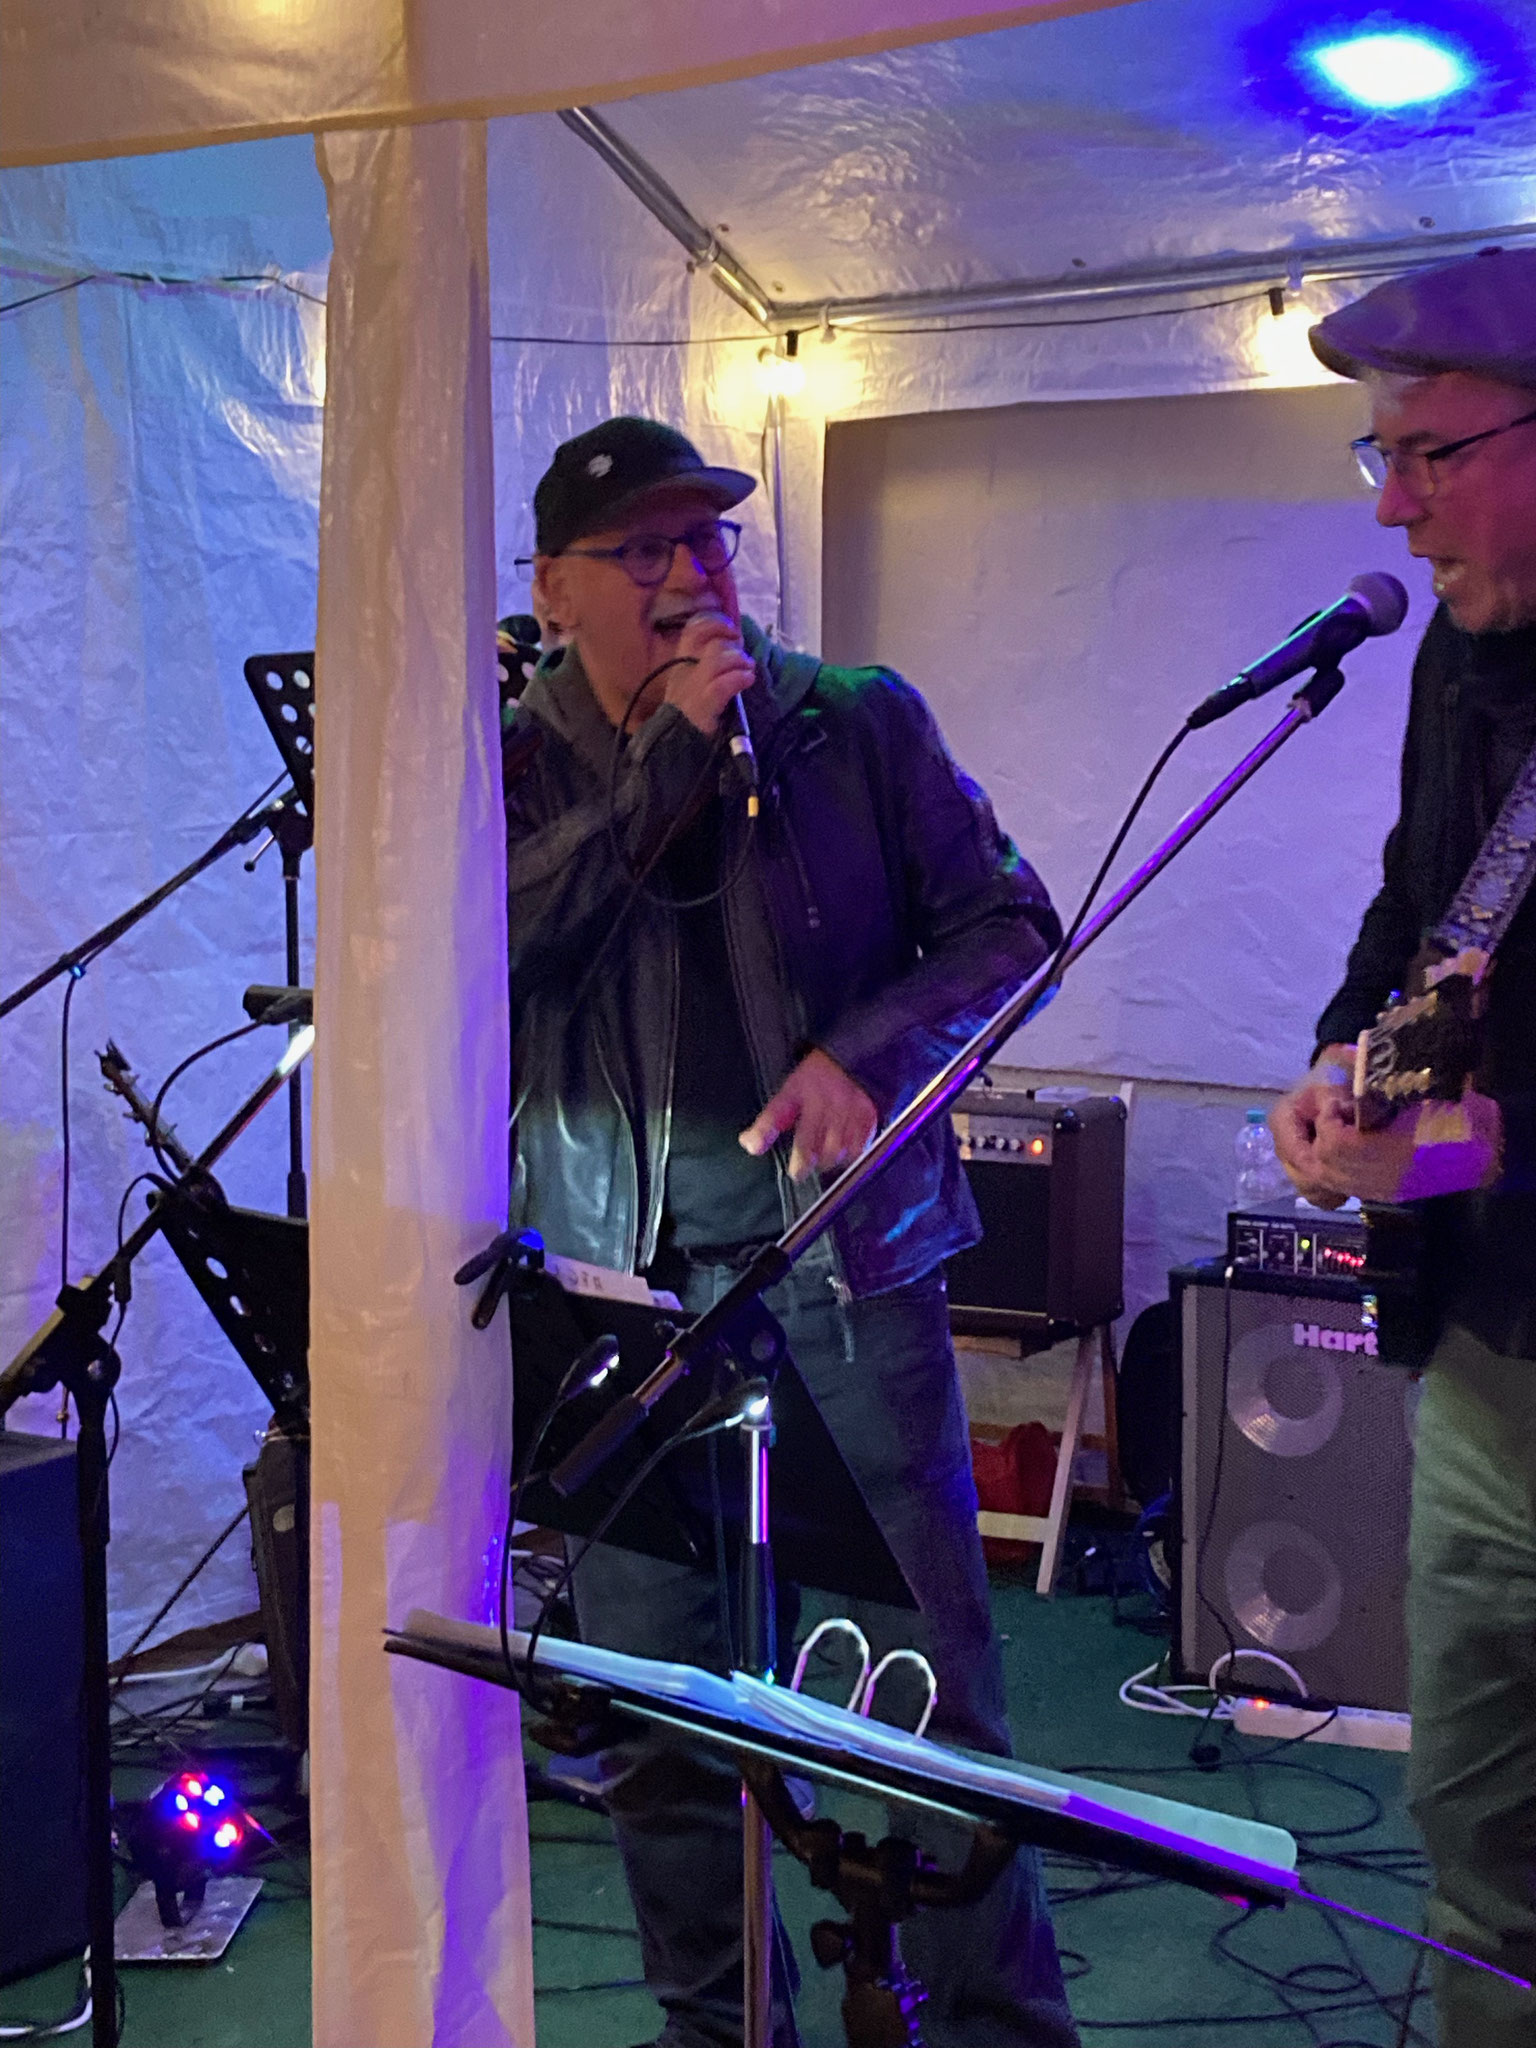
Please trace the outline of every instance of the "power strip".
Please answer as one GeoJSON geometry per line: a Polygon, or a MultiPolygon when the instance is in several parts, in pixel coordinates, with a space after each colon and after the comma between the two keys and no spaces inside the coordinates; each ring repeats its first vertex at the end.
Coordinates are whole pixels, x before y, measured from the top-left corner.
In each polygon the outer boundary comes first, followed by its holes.
{"type": "Polygon", "coordinates": [[[1285,1740],[1304,1737],[1315,1742],[1402,1752],[1410,1749],[1411,1719],[1410,1714],[1351,1707],[1315,1711],[1260,1699],[1241,1699],[1235,1706],[1231,1725],[1240,1733],[1256,1737],[1285,1740]]]}

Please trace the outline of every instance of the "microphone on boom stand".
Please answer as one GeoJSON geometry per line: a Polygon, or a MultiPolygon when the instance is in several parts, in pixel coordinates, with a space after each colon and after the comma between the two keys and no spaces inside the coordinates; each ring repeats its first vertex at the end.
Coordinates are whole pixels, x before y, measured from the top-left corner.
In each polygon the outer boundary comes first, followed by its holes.
{"type": "Polygon", "coordinates": [[[1287,638],[1202,701],[1188,717],[1185,730],[1198,730],[1308,669],[1332,667],[1367,638],[1390,634],[1401,627],[1409,605],[1404,585],[1390,575],[1373,571],[1356,577],[1343,597],[1305,621],[1287,638]]]}

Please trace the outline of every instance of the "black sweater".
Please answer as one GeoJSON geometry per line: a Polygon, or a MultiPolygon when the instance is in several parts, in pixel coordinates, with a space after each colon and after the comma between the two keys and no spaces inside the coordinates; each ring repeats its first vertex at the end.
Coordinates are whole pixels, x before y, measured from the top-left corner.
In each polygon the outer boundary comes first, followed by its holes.
{"type": "MultiPolygon", "coordinates": [[[[1403,754],[1400,815],[1385,845],[1383,886],[1367,910],[1341,986],[1317,1022],[1318,1045],[1355,1040],[1404,981],[1423,940],[1445,912],[1536,735],[1536,627],[1505,634],[1468,635],[1455,628],[1442,608],[1432,620],[1416,660],[1403,754]]],[[[1504,1174],[1495,1189],[1424,1203],[1431,1276],[1443,1313],[1507,1355],[1536,1359],[1536,893],[1532,889],[1500,947],[1490,984],[1484,1062],[1476,1084],[1501,1104],[1505,1128],[1504,1174]]]]}

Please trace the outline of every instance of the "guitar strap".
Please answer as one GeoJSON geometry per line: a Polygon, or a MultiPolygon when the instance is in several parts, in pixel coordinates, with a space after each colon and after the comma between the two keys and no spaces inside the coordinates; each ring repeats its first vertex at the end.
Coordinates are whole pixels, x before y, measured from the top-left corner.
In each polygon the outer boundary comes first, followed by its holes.
{"type": "Polygon", "coordinates": [[[1474,948],[1492,957],[1536,877],[1536,748],[1534,744],[1446,913],[1431,935],[1430,945],[1449,957],[1474,948]]]}

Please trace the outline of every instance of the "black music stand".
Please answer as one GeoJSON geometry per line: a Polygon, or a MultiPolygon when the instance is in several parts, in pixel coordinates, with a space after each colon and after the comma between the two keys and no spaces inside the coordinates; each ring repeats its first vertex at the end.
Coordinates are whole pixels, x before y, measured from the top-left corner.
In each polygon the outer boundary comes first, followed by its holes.
{"type": "MultiPolygon", "coordinates": [[[[297,803],[272,824],[270,839],[280,846],[284,887],[286,978],[290,988],[301,982],[299,932],[299,887],[302,856],[313,845],[315,656],[310,652],[252,656],[243,664],[246,682],[293,782],[297,803]]],[[[287,1184],[288,1215],[299,1219],[307,1215],[307,1185],[303,1160],[302,1088],[296,1071],[289,1089],[289,1166],[287,1184]]],[[[252,870],[266,848],[263,844],[245,865],[252,870]]],[[[290,1039],[300,1026],[290,1023],[290,1039]]]]}
{"type": "MultiPolygon", "coordinates": [[[[567,1498],[546,1475],[578,1443],[614,1398],[642,1384],[688,1318],[682,1313],[565,1289],[556,1276],[560,1261],[553,1271],[524,1264],[508,1284],[514,1387],[514,1469],[520,1470],[535,1429],[550,1410],[570,1363],[596,1336],[611,1335],[620,1345],[619,1364],[601,1387],[574,1398],[553,1417],[540,1459],[547,1472],[531,1478],[521,1501],[524,1516],[569,1535],[590,1535],[646,1460],[698,1407],[702,1389],[679,1386],[658,1404],[629,1444],[581,1492],[567,1498]]],[[[782,1348],[776,1361],[752,1353],[748,1369],[770,1376],[775,1437],[771,1539],[776,1573],[800,1585],[911,1610],[917,1605],[903,1575],[793,1361],[782,1348]]],[[[662,1560],[714,1568],[713,1514],[717,1494],[733,1563],[746,1517],[745,1488],[737,1460],[726,1458],[712,1471],[713,1443],[680,1445],[617,1518],[603,1540],[662,1560]]]]}
{"type": "Polygon", "coordinates": [[[282,1736],[297,1757],[308,1748],[309,1386],[308,1373],[309,1307],[308,1230],[306,1220],[228,1206],[221,1201],[173,1207],[161,1230],[200,1296],[274,1410],[255,1462],[243,1469],[274,1704],[282,1736]]]}
{"type": "MultiPolygon", "coordinates": [[[[729,1753],[777,1837],[808,1869],[813,1885],[831,1891],[851,1917],[812,1928],[812,1950],[825,1968],[842,1962],[848,1983],[842,2009],[849,2048],[901,2048],[916,2041],[921,1989],[901,1965],[895,1929],[913,1911],[974,1904],[1022,1844],[1033,1844],[1178,1881],[1245,1905],[1281,1904],[1300,1894],[1293,1840],[1281,1829],[1081,1779],[959,1753],[736,1674],[726,1680],[696,1671],[685,1692],[674,1666],[541,1638],[534,1659],[553,1685],[554,1715],[535,1732],[552,1746],[582,1755],[641,1727],[663,1727],[729,1753]],[[898,1836],[872,1845],[827,1817],[804,1822],[782,1781],[785,1770],[969,1821],[975,1830],[970,1853],[959,1872],[940,1873],[898,1836]]],[[[496,1630],[417,1611],[386,1635],[385,1649],[503,1687],[513,1684],[496,1630]]],[[[513,1637],[514,1660],[527,1655],[528,1638],[513,1637]]]]}
{"type": "Polygon", "coordinates": [[[167,1215],[161,1231],[190,1280],[273,1409],[276,1422],[289,1435],[307,1439],[309,1424],[308,1343],[309,1276],[307,1223],[300,1219],[225,1205],[220,1201],[197,1206],[178,1205],[167,1215]]]}
{"type": "MultiPolygon", "coordinates": [[[[523,1474],[536,1445],[549,1445],[544,1471],[525,1481],[520,1505],[565,1533],[595,1537],[668,1561],[737,1571],[741,1595],[726,1653],[737,1670],[772,1679],[776,1661],[775,1588],[778,1574],[829,1591],[913,1610],[912,1592],[788,1353],[783,1329],[759,1300],[737,1320],[710,1360],[714,1398],[699,1408],[696,1393],[679,1387],[656,1403],[587,1486],[563,1489],[559,1467],[609,1404],[593,1402],[594,1387],[567,1398],[570,1375],[597,1340],[611,1339],[618,1357],[599,1379],[618,1378],[618,1402],[647,1381],[679,1335],[680,1308],[657,1305],[645,1284],[557,1258],[548,1259],[536,1233],[505,1235],[455,1275],[462,1285],[490,1274],[473,1315],[485,1328],[503,1291],[508,1297],[514,1380],[514,1471],[523,1474]],[[712,1432],[731,1409],[746,1459],[720,1460],[712,1432]],[[687,1435],[715,1415],[708,1442],[687,1435]],[[612,1282],[645,1298],[616,1298],[612,1282]]],[[[743,1914],[744,2048],[768,2048],[771,2025],[772,1888],[770,1818],[743,1776],[743,1914]]],[[[553,1728],[552,1747],[570,1747],[553,1728]]],[[[897,1957],[893,1932],[885,1945],[897,1957]]]]}

